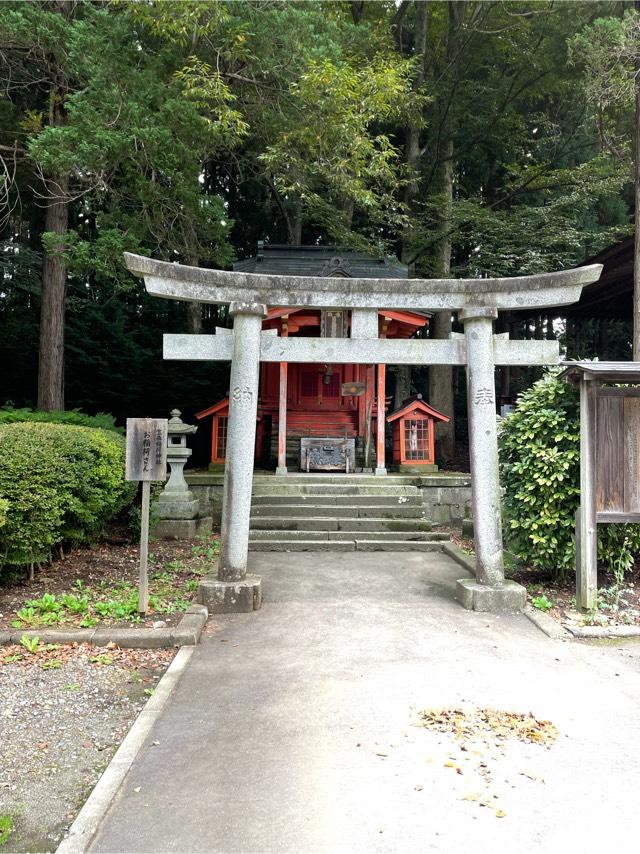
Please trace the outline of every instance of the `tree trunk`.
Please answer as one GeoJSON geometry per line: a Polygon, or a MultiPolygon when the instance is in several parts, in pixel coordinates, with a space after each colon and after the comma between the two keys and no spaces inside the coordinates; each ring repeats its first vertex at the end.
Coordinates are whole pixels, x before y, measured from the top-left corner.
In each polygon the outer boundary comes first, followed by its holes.
{"type": "MultiPolygon", "coordinates": [[[[447,460],[455,456],[455,420],[453,390],[453,368],[447,365],[436,365],[429,368],[429,404],[450,417],[449,423],[437,423],[435,433],[439,454],[447,460]]],[[[442,177],[441,187],[444,198],[442,224],[443,234],[448,234],[449,212],[451,204],[453,187],[453,141],[449,138],[441,171],[442,177]]],[[[436,246],[435,271],[437,277],[446,278],[450,276],[451,256],[451,239],[446,235],[436,246]]],[[[432,337],[438,339],[447,339],[452,331],[452,319],[451,310],[435,313],[432,322],[432,337]]]]}
{"type": "MultiPolygon", "coordinates": [[[[409,211],[419,191],[420,141],[420,128],[414,124],[406,127],[406,159],[411,175],[410,179],[406,186],[404,200],[409,211]]],[[[426,0],[417,0],[415,12],[415,32],[413,56],[417,58],[417,68],[413,86],[414,90],[418,90],[423,85],[425,76],[425,60],[427,36],[427,15],[428,5],[426,0]]],[[[407,224],[402,237],[401,260],[407,263],[412,253],[411,249],[414,233],[414,229],[411,224],[407,224]]]]}
{"type": "MultiPolygon", "coordinates": [[[[38,409],[46,411],[64,410],[64,352],[65,306],[67,283],[67,270],[65,258],[54,246],[51,252],[46,254],[43,261],[39,342],[38,395],[38,409]]],[[[56,186],[59,196],[46,208],[45,223],[45,231],[61,235],[66,233],[68,225],[68,202],[65,197],[69,181],[65,178],[58,181],[56,186]]]]}
{"type": "MultiPolygon", "coordinates": [[[[202,315],[203,307],[202,303],[191,301],[187,303],[187,324],[189,333],[198,335],[202,333],[203,321],[202,315]]],[[[187,259],[188,266],[199,266],[199,258],[191,255],[187,259]]]]}
{"type": "MultiPolygon", "coordinates": [[[[640,50],[636,58],[635,71],[635,143],[634,150],[635,224],[634,251],[634,287],[633,310],[633,361],[640,361],[640,50]]],[[[640,13],[640,0],[635,1],[635,10],[640,13]]]]}
{"type": "Polygon", "coordinates": [[[396,384],[394,398],[394,409],[398,409],[402,405],[403,401],[409,397],[411,393],[411,365],[397,365],[396,384]]]}
{"type": "MultiPolygon", "coordinates": [[[[442,142],[438,152],[439,162],[439,193],[443,198],[440,222],[442,237],[436,246],[434,265],[435,276],[445,278],[450,276],[452,246],[450,235],[453,194],[454,162],[453,130],[448,103],[441,106],[444,113],[440,121],[442,142]]],[[[431,366],[429,373],[429,403],[450,417],[450,422],[437,424],[435,433],[439,454],[447,460],[455,456],[455,422],[452,366],[431,366]]],[[[455,72],[457,39],[464,12],[463,3],[458,0],[448,0],[448,26],[446,59],[449,73],[454,77],[455,72]]],[[[436,313],[433,320],[432,337],[447,340],[452,330],[452,316],[450,311],[436,313]]]]}
{"type": "Polygon", "coordinates": [[[189,302],[187,306],[187,322],[189,333],[198,335],[202,333],[202,304],[199,302],[189,302]]]}

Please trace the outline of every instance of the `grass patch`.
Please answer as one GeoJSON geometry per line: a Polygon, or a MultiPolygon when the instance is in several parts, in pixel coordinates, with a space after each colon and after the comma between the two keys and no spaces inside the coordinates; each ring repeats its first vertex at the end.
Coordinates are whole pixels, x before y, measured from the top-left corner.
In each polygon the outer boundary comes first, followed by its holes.
{"type": "Polygon", "coordinates": [[[14,829],[14,822],[12,816],[7,814],[0,814],[0,846],[5,845],[14,829]]]}

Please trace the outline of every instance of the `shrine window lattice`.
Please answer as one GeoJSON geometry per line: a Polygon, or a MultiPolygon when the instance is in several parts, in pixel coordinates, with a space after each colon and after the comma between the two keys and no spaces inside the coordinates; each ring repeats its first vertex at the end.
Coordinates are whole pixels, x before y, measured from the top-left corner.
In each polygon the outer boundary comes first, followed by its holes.
{"type": "Polygon", "coordinates": [[[409,419],[404,422],[405,436],[405,460],[410,461],[426,460],[429,456],[429,421],[425,419],[409,419]]]}

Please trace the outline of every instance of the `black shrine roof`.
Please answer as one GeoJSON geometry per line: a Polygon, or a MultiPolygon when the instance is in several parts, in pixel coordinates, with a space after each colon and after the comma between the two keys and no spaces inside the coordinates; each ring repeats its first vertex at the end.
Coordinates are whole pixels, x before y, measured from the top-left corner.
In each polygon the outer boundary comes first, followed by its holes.
{"type": "Polygon", "coordinates": [[[603,264],[603,270],[599,280],[588,285],[583,290],[579,302],[566,308],[562,313],[569,317],[576,318],[631,319],[632,315],[633,295],[633,268],[634,264],[633,237],[631,236],[607,247],[596,255],[584,262],[585,264],[598,263],[603,264]]]}
{"type": "Polygon", "coordinates": [[[264,244],[259,243],[256,255],[234,263],[233,267],[234,271],[303,276],[333,276],[402,279],[408,278],[408,268],[394,257],[378,257],[338,246],[300,246],[264,244]]]}

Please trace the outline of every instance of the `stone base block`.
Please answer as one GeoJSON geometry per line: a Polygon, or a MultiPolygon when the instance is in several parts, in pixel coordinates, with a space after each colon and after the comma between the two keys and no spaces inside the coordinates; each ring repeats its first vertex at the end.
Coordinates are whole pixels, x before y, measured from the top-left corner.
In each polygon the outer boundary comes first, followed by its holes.
{"type": "Polygon", "coordinates": [[[287,466],[277,466],[275,472],[276,476],[285,476],[288,474],[288,470],[287,466]]]}
{"type": "Polygon", "coordinates": [[[221,581],[216,578],[208,578],[201,582],[198,589],[197,601],[207,607],[209,613],[246,613],[261,609],[262,600],[261,577],[254,575],[247,575],[242,581],[228,582],[221,581]]]}
{"type": "Polygon", "coordinates": [[[431,474],[439,471],[439,468],[437,464],[425,464],[421,465],[399,464],[397,468],[398,473],[417,474],[431,474]]]}
{"type": "Polygon", "coordinates": [[[462,538],[473,539],[474,537],[474,523],[472,519],[463,519],[462,524],[462,538]]]}
{"type": "Polygon", "coordinates": [[[377,476],[385,476],[387,475],[387,471],[386,467],[376,467],[374,470],[374,475],[377,476]]]}
{"type": "Polygon", "coordinates": [[[212,463],[210,462],[207,467],[209,472],[216,473],[224,473],[225,467],[225,463],[212,463]]]}
{"type": "Polygon", "coordinates": [[[177,520],[190,520],[199,517],[200,505],[199,499],[194,499],[192,492],[182,494],[183,498],[179,495],[173,496],[163,493],[160,497],[157,503],[157,513],[160,519],[177,520]]]}
{"type": "Polygon", "coordinates": [[[481,584],[474,580],[466,579],[457,580],[455,598],[465,609],[483,612],[516,612],[524,609],[526,602],[526,588],[512,581],[506,581],[499,585],[491,585],[481,584]]]}
{"type": "Polygon", "coordinates": [[[211,532],[213,525],[213,521],[211,516],[194,519],[160,519],[154,529],[154,536],[159,539],[180,540],[189,540],[199,536],[205,535],[211,532]]]}

